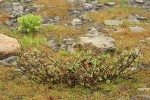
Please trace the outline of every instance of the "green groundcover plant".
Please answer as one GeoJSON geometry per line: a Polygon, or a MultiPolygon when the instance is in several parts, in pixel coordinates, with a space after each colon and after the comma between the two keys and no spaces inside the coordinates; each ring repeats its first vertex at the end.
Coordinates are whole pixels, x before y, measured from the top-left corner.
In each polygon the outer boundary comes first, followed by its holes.
{"type": "Polygon", "coordinates": [[[38,29],[39,29],[42,24],[42,20],[41,16],[37,16],[32,14],[28,14],[24,16],[23,16],[19,18],[18,19],[18,23],[19,21],[20,25],[18,29],[18,30],[22,30],[23,29],[27,31],[29,33],[33,32],[38,29]]]}

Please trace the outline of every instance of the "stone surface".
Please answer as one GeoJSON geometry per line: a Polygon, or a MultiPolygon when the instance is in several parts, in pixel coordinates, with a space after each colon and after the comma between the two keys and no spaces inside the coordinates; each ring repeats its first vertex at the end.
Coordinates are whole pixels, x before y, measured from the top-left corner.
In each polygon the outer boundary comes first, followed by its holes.
{"type": "Polygon", "coordinates": [[[150,100],[150,95],[148,95],[142,94],[141,96],[142,100],[150,100]]]}
{"type": "Polygon", "coordinates": [[[89,31],[88,33],[93,34],[99,33],[99,31],[94,27],[92,27],[89,31]]]}
{"type": "Polygon", "coordinates": [[[123,24],[123,22],[118,20],[105,20],[104,23],[105,25],[114,26],[118,26],[123,24]]]}
{"type": "Polygon", "coordinates": [[[3,60],[0,60],[0,65],[7,66],[14,64],[12,63],[16,61],[17,61],[18,57],[16,56],[13,56],[9,57],[3,60]]]}
{"type": "Polygon", "coordinates": [[[145,31],[145,29],[141,27],[135,26],[137,27],[129,27],[129,29],[133,32],[141,32],[145,31]]]}
{"type": "Polygon", "coordinates": [[[92,9],[93,5],[89,3],[84,3],[83,6],[84,10],[88,10],[92,9]]]}
{"type": "Polygon", "coordinates": [[[127,19],[131,22],[135,22],[136,23],[141,22],[136,18],[131,16],[127,19]]]}
{"type": "Polygon", "coordinates": [[[142,92],[145,91],[150,91],[150,88],[138,88],[138,90],[142,92]]]}
{"type": "Polygon", "coordinates": [[[77,19],[73,19],[71,23],[73,26],[77,26],[82,25],[82,21],[80,19],[76,18],[77,19]]]}
{"type": "Polygon", "coordinates": [[[144,17],[140,16],[142,17],[137,17],[138,20],[143,21],[147,21],[147,17],[144,17]]]}
{"type": "Polygon", "coordinates": [[[97,35],[95,36],[88,36],[80,37],[79,40],[75,45],[76,46],[80,45],[80,46],[84,48],[82,49],[91,50],[101,50],[102,52],[113,51],[117,48],[115,47],[114,43],[114,39],[113,39],[109,37],[107,37],[103,35],[98,35],[100,36],[97,35]]]}
{"type": "Polygon", "coordinates": [[[144,3],[144,0],[135,0],[135,2],[142,4],[144,3]]]}
{"type": "Polygon", "coordinates": [[[17,40],[13,38],[7,36],[3,34],[0,34],[0,59],[4,59],[8,57],[17,55],[19,51],[21,48],[21,47],[17,40]]]}
{"type": "Polygon", "coordinates": [[[73,3],[78,4],[86,3],[86,0],[68,0],[69,3],[73,3]]]}
{"type": "Polygon", "coordinates": [[[117,4],[114,2],[106,2],[105,5],[108,6],[115,6],[117,4]]]}
{"type": "Polygon", "coordinates": [[[72,45],[74,43],[74,39],[70,38],[66,39],[63,39],[62,42],[67,45],[72,45]]]}
{"type": "Polygon", "coordinates": [[[22,15],[23,13],[24,8],[23,7],[21,4],[17,3],[13,3],[13,14],[14,14],[18,16],[22,15]]]}

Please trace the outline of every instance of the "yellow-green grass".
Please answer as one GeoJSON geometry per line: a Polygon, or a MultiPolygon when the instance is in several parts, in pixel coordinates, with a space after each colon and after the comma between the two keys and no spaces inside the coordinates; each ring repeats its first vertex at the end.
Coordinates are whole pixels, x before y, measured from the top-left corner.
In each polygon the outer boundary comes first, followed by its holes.
{"type": "Polygon", "coordinates": [[[79,35],[83,34],[82,30],[78,29],[76,29],[66,26],[52,25],[50,25],[46,27],[43,32],[46,34],[50,34],[54,37],[52,38],[60,39],[64,38],[75,37],[79,35]]]}
{"type": "Polygon", "coordinates": [[[144,16],[148,18],[150,17],[150,15],[148,11],[146,11],[139,7],[134,7],[130,5],[118,5],[114,7],[113,8],[102,11],[96,12],[91,12],[87,14],[87,17],[91,20],[95,21],[96,25],[104,23],[104,20],[109,20],[118,18],[116,19],[122,19],[137,14],[140,16],[144,16]]]}
{"type": "Polygon", "coordinates": [[[122,51],[126,49],[131,50],[129,49],[133,49],[137,47],[142,43],[142,51],[144,54],[144,56],[143,61],[147,63],[150,63],[150,42],[149,42],[146,40],[149,36],[150,38],[150,30],[149,26],[144,26],[146,27],[142,26],[146,29],[145,30],[144,32],[131,32],[129,28],[129,27],[124,28],[120,28],[121,30],[120,32],[112,31],[105,31],[106,33],[111,34],[111,37],[115,39],[116,46],[119,51],[121,50],[122,51]]]}
{"type": "MultiPolygon", "coordinates": [[[[150,73],[148,70],[142,71],[134,77],[136,78],[134,79],[123,79],[119,78],[115,83],[108,84],[104,84],[100,85],[101,89],[97,90],[92,90],[88,89],[78,86],[72,88],[66,87],[66,86],[62,84],[58,85],[54,85],[48,84],[49,85],[43,84],[39,84],[27,79],[14,70],[14,68],[10,67],[4,67],[0,66],[0,100],[14,100],[19,98],[23,98],[23,100],[60,100],[58,99],[67,100],[81,100],[85,99],[90,100],[97,100],[101,99],[102,100],[111,99],[113,100],[124,97],[126,97],[122,99],[124,100],[128,99],[133,96],[137,96],[141,94],[137,89],[138,88],[147,87],[149,84],[150,78],[149,80],[150,74],[150,73]]],[[[148,95],[150,95],[149,92],[142,92],[148,95]]]]}
{"type": "MultiPolygon", "coordinates": [[[[140,40],[146,40],[147,37],[150,37],[150,25],[149,27],[150,21],[150,13],[147,11],[139,7],[134,7],[129,5],[124,5],[126,4],[122,5],[118,5],[114,7],[113,8],[98,12],[92,12],[86,15],[92,20],[95,21],[95,26],[99,25],[104,23],[104,20],[121,19],[122,19],[123,23],[124,24],[118,27],[121,31],[119,32],[112,32],[111,30],[105,31],[103,32],[105,32],[112,35],[112,36],[116,41],[116,43],[117,49],[121,50],[128,49],[132,49],[138,46],[140,42],[140,40]],[[147,21],[141,21],[138,23],[131,22],[126,18],[130,16],[135,16],[136,14],[140,16],[144,16],[147,17],[147,21]],[[136,33],[137,32],[132,32],[128,29],[132,26],[137,26],[142,27],[146,30],[144,32],[136,33]]],[[[143,48],[144,56],[144,62],[145,62],[149,63],[150,61],[149,56],[150,58],[150,52],[147,52],[150,50],[150,46],[147,42],[145,48],[143,48]]],[[[113,28],[113,26],[109,27],[105,26],[108,28],[113,28]]]]}
{"type": "Polygon", "coordinates": [[[10,18],[9,14],[5,11],[4,10],[0,10],[0,22],[1,24],[5,24],[7,20],[8,21],[10,18]]]}
{"type": "Polygon", "coordinates": [[[41,16],[46,18],[49,17],[47,18],[59,16],[60,17],[65,18],[69,16],[69,12],[68,11],[71,5],[66,1],[64,0],[38,0],[33,3],[39,5],[43,5],[47,6],[40,9],[36,12],[36,14],[41,15],[41,16]]]}

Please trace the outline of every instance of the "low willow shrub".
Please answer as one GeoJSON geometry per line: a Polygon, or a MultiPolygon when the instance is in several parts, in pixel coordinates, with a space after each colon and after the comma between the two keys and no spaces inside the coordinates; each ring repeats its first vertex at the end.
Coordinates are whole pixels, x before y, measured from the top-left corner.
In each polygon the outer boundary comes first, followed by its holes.
{"type": "Polygon", "coordinates": [[[90,52],[92,51],[87,51],[85,52],[80,52],[72,55],[71,60],[66,62],[63,62],[63,58],[59,57],[56,58],[58,59],[54,59],[49,56],[43,52],[41,52],[23,53],[20,57],[19,62],[18,60],[17,66],[25,76],[29,77],[28,78],[40,83],[62,84],[66,84],[71,87],[77,85],[88,87],[96,86],[102,83],[109,82],[116,79],[118,77],[126,77],[131,76],[138,72],[138,70],[130,70],[135,67],[137,68],[139,59],[138,54],[132,51],[125,51],[120,54],[114,53],[116,54],[98,54],[100,55],[90,52]]]}

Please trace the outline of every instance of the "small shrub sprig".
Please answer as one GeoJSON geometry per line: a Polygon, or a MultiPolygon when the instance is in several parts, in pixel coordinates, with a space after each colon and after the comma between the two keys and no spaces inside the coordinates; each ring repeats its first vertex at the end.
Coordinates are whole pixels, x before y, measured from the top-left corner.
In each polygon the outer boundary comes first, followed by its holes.
{"type": "Polygon", "coordinates": [[[31,15],[33,14],[30,14],[23,16],[19,18],[18,19],[18,23],[19,21],[20,25],[18,29],[19,31],[23,29],[24,29],[29,33],[33,32],[38,29],[39,29],[42,24],[42,20],[41,16],[31,15]]]}
{"type": "Polygon", "coordinates": [[[77,53],[72,56],[72,60],[67,62],[63,63],[62,59],[58,58],[60,59],[55,60],[51,58],[46,54],[44,54],[44,52],[23,53],[20,57],[19,62],[18,60],[17,66],[25,76],[26,76],[30,79],[40,83],[48,83],[57,84],[61,83],[62,84],[66,84],[71,87],[77,85],[88,87],[96,86],[102,83],[109,82],[110,82],[118,77],[126,77],[131,76],[138,72],[139,71],[137,67],[140,67],[138,66],[139,56],[139,52],[138,54],[132,51],[125,51],[120,54],[114,53],[116,54],[110,55],[112,54],[102,54],[98,55],[89,51],[85,52],[81,52],[77,53]],[[135,67],[137,68],[137,70],[130,70],[135,67]]]}

